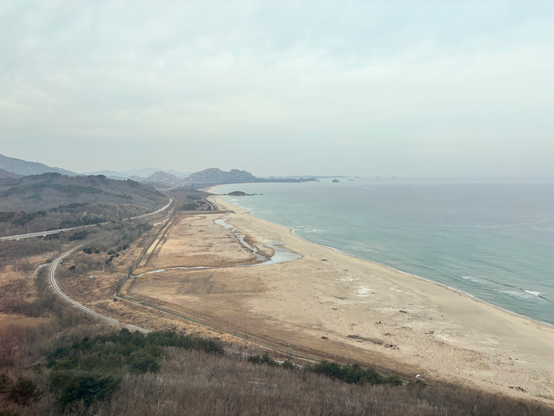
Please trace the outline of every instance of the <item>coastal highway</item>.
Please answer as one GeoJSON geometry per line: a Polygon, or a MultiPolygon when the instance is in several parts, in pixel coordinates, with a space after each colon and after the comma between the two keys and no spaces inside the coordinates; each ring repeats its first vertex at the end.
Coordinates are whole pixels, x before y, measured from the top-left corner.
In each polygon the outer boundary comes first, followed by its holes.
{"type": "Polygon", "coordinates": [[[103,320],[113,325],[126,327],[127,329],[144,333],[150,332],[149,330],[129,324],[123,323],[113,318],[103,315],[92,310],[79,303],[72,299],[61,290],[58,285],[55,278],[56,267],[61,263],[63,259],[84,245],[85,244],[81,244],[64,253],[53,261],[49,270],[48,279],[51,286],[55,293],[61,297],[64,300],[73,306],[90,315],[103,320]]]}
{"type": "MultiPolygon", "coordinates": [[[[57,234],[62,232],[74,230],[79,229],[84,229],[98,225],[96,224],[91,224],[89,225],[66,228],[56,230],[52,230],[25,234],[0,237],[0,241],[18,240],[36,237],[41,237],[49,235],[57,234]]],[[[174,200],[170,196],[168,204],[154,212],[140,215],[123,219],[122,221],[126,221],[130,220],[143,218],[157,214],[169,208],[173,201],[174,200]]],[[[110,222],[105,222],[103,223],[99,223],[99,225],[107,224],[110,222]]]]}

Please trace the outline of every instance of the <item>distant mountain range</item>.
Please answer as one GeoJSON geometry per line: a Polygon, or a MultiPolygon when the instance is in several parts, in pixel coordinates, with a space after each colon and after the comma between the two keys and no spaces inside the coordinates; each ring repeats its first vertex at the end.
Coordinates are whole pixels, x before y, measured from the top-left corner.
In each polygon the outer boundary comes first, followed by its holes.
{"type": "Polygon", "coordinates": [[[184,178],[189,176],[194,172],[182,172],[171,170],[164,171],[158,168],[145,168],[141,169],[135,169],[124,171],[115,171],[107,170],[90,172],[82,173],[85,175],[104,175],[108,177],[116,179],[120,178],[124,179],[137,177],[140,178],[148,178],[154,174],[158,172],[165,172],[175,176],[179,178],[184,178]]]}
{"type": "Polygon", "coordinates": [[[188,182],[199,183],[229,183],[252,182],[258,181],[258,179],[250,173],[243,170],[233,169],[228,173],[217,168],[210,168],[190,175],[187,179],[188,182]]]}
{"type": "Polygon", "coordinates": [[[11,158],[0,154],[0,168],[10,173],[14,173],[22,176],[35,175],[50,172],[54,172],[70,176],[78,175],[76,173],[63,169],[55,167],[51,167],[41,163],[34,162],[30,162],[15,158],[11,158]]]}
{"type": "Polygon", "coordinates": [[[210,168],[196,173],[188,172],[180,172],[172,170],[164,171],[154,168],[147,168],[122,171],[105,170],[85,173],[77,173],[55,167],[51,167],[41,163],[31,162],[0,155],[0,178],[15,178],[23,176],[36,175],[51,172],[69,176],[103,175],[109,178],[122,180],[129,179],[139,182],[171,184],[179,185],[192,184],[211,184],[257,182],[303,182],[316,180],[313,176],[308,178],[294,176],[283,177],[259,178],[244,170],[233,169],[227,172],[217,168],[210,168]]]}
{"type": "Polygon", "coordinates": [[[13,173],[7,171],[3,169],[0,169],[0,179],[11,178],[18,178],[23,176],[13,173]]]}

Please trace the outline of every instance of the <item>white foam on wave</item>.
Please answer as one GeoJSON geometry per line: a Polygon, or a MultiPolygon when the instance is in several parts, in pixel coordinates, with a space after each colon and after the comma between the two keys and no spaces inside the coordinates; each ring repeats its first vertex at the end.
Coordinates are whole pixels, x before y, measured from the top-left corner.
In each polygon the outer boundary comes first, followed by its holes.
{"type": "Polygon", "coordinates": [[[521,299],[529,299],[532,297],[522,292],[524,291],[506,290],[502,290],[498,292],[501,293],[502,293],[507,295],[513,297],[521,299]]]}
{"type": "Polygon", "coordinates": [[[531,294],[535,296],[540,296],[541,294],[541,292],[535,291],[524,290],[526,291],[524,292],[531,294]]]}

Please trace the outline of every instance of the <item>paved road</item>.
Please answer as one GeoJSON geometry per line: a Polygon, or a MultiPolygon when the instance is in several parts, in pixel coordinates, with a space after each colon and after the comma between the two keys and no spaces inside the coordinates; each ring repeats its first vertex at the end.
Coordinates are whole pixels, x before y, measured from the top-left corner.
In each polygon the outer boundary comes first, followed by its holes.
{"type": "Polygon", "coordinates": [[[151,332],[146,329],[129,324],[123,323],[113,318],[103,315],[92,310],[79,303],[72,299],[61,290],[58,285],[55,278],[56,267],[61,263],[63,259],[84,245],[85,244],[81,244],[64,253],[53,261],[50,268],[48,276],[49,283],[57,295],[58,295],[64,300],[73,306],[90,315],[103,320],[113,325],[125,327],[133,331],[139,331],[143,333],[151,332]]]}
{"type": "MultiPolygon", "coordinates": [[[[18,240],[36,237],[41,237],[45,236],[78,229],[83,229],[96,226],[98,224],[90,224],[90,225],[74,227],[33,233],[0,237],[0,241],[18,240]]],[[[156,214],[165,210],[170,206],[173,201],[173,198],[170,198],[168,204],[154,212],[132,217],[126,218],[122,220],[125,221],[147,217],[156,214]]],[[[100,225],[107,224],[110,222],[103,222],[105,223],[100,223],[100,225]]]]}

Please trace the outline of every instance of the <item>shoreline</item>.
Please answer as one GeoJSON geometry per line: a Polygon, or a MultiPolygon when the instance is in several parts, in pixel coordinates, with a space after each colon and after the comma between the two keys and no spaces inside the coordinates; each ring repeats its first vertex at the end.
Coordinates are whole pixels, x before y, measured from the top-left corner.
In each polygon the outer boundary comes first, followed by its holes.
{"type": "MultiPolygon", "coordinates": [[[[376,266],[385,268],[393,272],[397,273],[450,290],[455,292],[470,299],[496,309],[500,311],[545,327],[548,329],[554,329],[554,324],[538,320],[498,306],[484,300],[480,299],[473,295],[461,289],[457,288],[416,275],[372,260],[367,260],[342,251],[336,248],[315,242],[299,236],[294,233],[295,229],[287,225],[272,223],[287,228],[292,236],[301,240],[308,244],[313,244],[325,248],[330,249],[345,256],[376,266]]],[[[248,212],[248,215],[264,221],[271,222],[262,218],[257,217],[250,212],[228,201],[224,200],[227,204],[248,212]]],[[[229,184],[223,184],[201,189],[206,192],[215,193],[217,188],[229,184]]],[[[214,194],[213,196],[216,200],[229,195],[223,194],[214,194]]]]}
{"type": "Polygon", "coordinates": [[[281,325],[293,331],[302,331],[313,339],[322,338],[344,343],[353,349],[382,354],[382,362],[390,365],[418,367],[428,374],[429,379],[472,385],[476,388],[523,398],[531,398],[554,405],[554,362],[550,359],[554,347],[554,328],[550,325],[488,303],[458,289],[371,261],[358,258],[334,248],[307,240],[294,234],[294,228],[266,221],[223,199],[224,195],[217,194],[217,186],[204,189],[214,194],[210,198],[220,206],[235,211],[228,220],[243,233],[252,236],[260,242],[273,241],[278,238],[287,243],[287,249],[303,255],[277,274],[270,268],[262,269],[261,273],[267,285],[276,285],[277,293],[248,300],[244,309],[248,314],[265,317],[274,325],[281,325]],[[363,339],[380,340],[381,346],[370,345],[363,339]],[[382,348],[390,344],[395,348],[382,348]]]}

